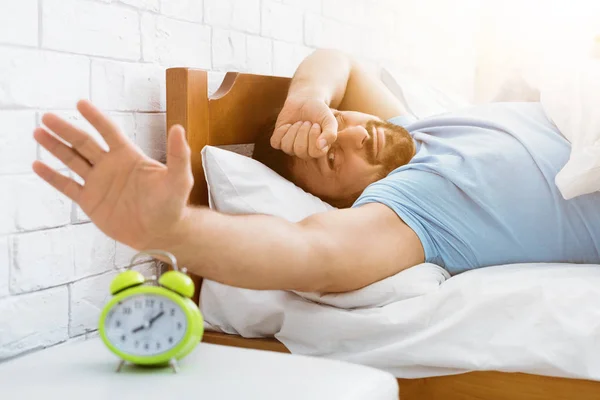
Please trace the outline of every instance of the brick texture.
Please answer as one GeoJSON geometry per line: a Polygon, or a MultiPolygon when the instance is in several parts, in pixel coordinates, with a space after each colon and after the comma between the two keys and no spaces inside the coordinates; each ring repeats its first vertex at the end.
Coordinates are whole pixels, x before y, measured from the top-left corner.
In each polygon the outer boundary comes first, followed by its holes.
{"type": "Polygon", "coordinates": [[[55,229],[16,235],[12,236],[11,247],[11,254],[10,289],[12,293],[23,293],[42,289],[63,284],[73,280],[74,276],[73,244],[72,227],[67,227],[55,229]]]}
{"type": "Polygon", "coordinates": [[[37,176],[33,175],[21,175],[17,176],[12,179],[11,192],[15,200],[16,206],[16,226],[19,231],[28,231],[51,228],[66,225],[70,223],[71,206],[71,200],[51,187],[51,186],[37,176]]]}
{"type": "Polygon", "coordinates": [[[78,99],[89,97],[89,58],[77,55],[69,55],[32,49],[4,48],[0,46],[0,107],[13,107],[18,106],[30,108],[72,108],[78,99]]]}
{"type": "Polygon", "coordinates": [[[203,6],[202,1],[196,0],[179,0],[175,1],[171,0],[161,0],[160,5],[161,13],[167,16],[184,20],[196,22],[202,22],[203,18],[203,6]]]}
{"type": "Polygon", "coordinates": [[[73,248],[74,252],[75,276],[78,278],[102,273],[114,268],[116,248],[115,241],[103,234],[94,224],[88,223],[76,225],[72,227],[72,235],[74,242],[73,248]]]}
{"type": "Polygon", "coordinates": [[[259,33],[260,29],[261,15],[260,0],[204,0],[205,18],[205,22],[210,25],[217,27],[237,30],[238,31],[252,33],[259,33]]]}
{"type": "Polygon", "coordinates": [[[28,350],[49,346],[64,341],[68,338],[68,289],[64,286],[38,292],[5,298],[0,303],[0,344],[0,361],[6,358],[11,357],[28,350]]]}
{"type": "Polygon", "coordinates": [[[7,43],[30,46],[36,46],[38,43],[38,0],[20,0],[18,1],[4,1],[0,2],[0,43],[7,43]]]}
{"type": "Polygon", "coordinates": [[[15,197],[11,191],[14,178],[9,176],[6,177],[0,176],[0,235],[1,235],[17,231],[16,230],[15,216],[16,210],[16,204],[15,197]]]}
{"type": "Polygon", "coordinates": [[[32,134],[35,127],[35,112],[31,111],[4,111],[0,110],[0,174],[19,173],[31,171],[31,164],[36,158],[36,144],[33,138],[32,134]]]}
{"type": "Polygon", "coordinates": [[[69,332],[70,336],[79,335],[89,331],[96,330],[98,325],[98,319],[102,308],[110,299],[109,287],[112,280],[118,273],[115,271],[111,271],[104,274],[84,279],[73,283],[71,287],[71,313],[69,327],[69,332]]]}
{"type": "Polygon", "coordinates": [[[8,296],[9,292],[9,242],[7,236],[1,237],[0,235],[0,298],[8,296]]]}
{"type": "Polygon", "coordinates": [[[274,65],[273,63],[274,75],[291,77],[302,60],[312,52],[311,48],[305,46],[287,43],[285,42],[275,41],[273,49],[274,65]]]}
{"type": "Polygon", "coordinates": [[[261,32],[263,36],[269,37],[289,42],[300,43],[303,41],[303,16],[298,7],[286,5],[270,0],[263,0],[262,13],[262,28],[261,32]]]}
{"type": "Polygon", "coordinates": [[[147,155],[156,160],[162,161],[166,161],[166,118],[165,114],[154,114],[138,113],[135,115],[136,131],[136,135],[135,142],[147,155]]]}
{"type": "Polygon", "coordinates": [[[246,69],[246,38],[244,34],[239,32],[219,29],[213,29],[212,45],[213,55],[213,67],[217,70],[233,70],[242,71],[246,69]]]}
{"type": "Polygon", "coordinates": [[[209,68],[211,64],[210,53],[210,31],[208,27],[192,23],[150,14],[143,14],[141,27],[143,38],[143,61],[156,62],[165,66],[185,66],[201,68],[209,68]]]}
{"type": "Polygon", "coordinates": [[[139,14],[132,10],[88,1],[72,0],[44,0],[42,19],[43,28],[42,45],[46,48],[98,56],[102,56],[133,60],[138,60],[140,56],[139,14]]]}
{"type": "Polygon", "coordinates": [[[165,96],[166,88],[164,78],[165,68],[152,64],[144,64],[98,60],[93,60],[91,69],[92,93],[91,99],[97,106],[106,110],[131,111],[160,111],[165,109],[165,96]]]}

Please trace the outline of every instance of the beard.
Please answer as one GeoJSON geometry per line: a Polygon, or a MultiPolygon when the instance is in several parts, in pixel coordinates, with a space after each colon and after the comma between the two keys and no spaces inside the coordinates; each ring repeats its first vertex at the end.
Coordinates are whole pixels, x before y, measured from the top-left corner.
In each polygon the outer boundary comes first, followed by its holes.
{"type": "Polygon", "coordinates": [[[381,168],[379,179],[383,178],[395,169],[410,162],[416,151],[414,142],[408,131],[400,126],[385,121],[373,120],[367,123],[366,128],[368,132],[373,132],[373,128],[382,128],[385,136],[385,145],[382,149],[378,159],[375,158],[376,150],[373,136],[369,135],[366,145],[367,150],[366,155],[366,159],[370,164],[381,168]]]}

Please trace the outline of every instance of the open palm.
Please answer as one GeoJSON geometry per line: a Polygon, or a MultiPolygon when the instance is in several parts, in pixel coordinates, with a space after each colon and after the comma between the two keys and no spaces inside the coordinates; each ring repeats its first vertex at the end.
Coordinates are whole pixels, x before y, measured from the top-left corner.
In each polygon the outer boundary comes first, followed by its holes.
{"type": "Polygon", "coordinates": [[[106,152],[90,135],[53,114],[47,114],[41,119],[45,125],[68,144],[63,143],[42,128],[37,128],[34,133],[35,140],[83,179],[83,184],[60,174],[39,161],[34,162],[33,169],[43,179],[78,204],[100,230],[113,239],[137,249],[147,248],[149,244],[168,239],[170,233],[185,216],[186,203],[193,184],[190,162],[190,151],[185,140],[185,134],[181,126],[173,126],[169,134],[167,166],[148,157],[138,148],[106,117],[88,101],[80,101],[77,109],[98,130],[110,148],[106,152]]]}

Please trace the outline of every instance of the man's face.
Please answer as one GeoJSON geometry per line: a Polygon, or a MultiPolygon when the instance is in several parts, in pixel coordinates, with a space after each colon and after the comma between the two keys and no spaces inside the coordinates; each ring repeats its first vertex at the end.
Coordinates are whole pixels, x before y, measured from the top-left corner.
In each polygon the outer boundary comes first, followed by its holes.
{"type": "Polygon", "coordinates": [[[338,133],[337,140],[331,147],[327,155],[318,159],[303,160],[297,157],[293,157],[291,171],[294,182],[309,192],[319,197],[330,200],[333,204],[346,207],[351,205],[365,188],[372,183],[384,177],[394,169],[407,163],[414,154],[414,143],[407,131],[400,127],[384,121],[374,116],[357,112],[341,111],[333,110],[338,122],[338,133]]]}

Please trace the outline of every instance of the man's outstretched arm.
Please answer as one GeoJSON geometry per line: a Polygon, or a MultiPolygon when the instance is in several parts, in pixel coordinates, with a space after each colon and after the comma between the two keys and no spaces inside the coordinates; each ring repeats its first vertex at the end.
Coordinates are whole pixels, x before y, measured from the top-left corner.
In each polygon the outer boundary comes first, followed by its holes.
{"type": "Polygon", "coordinates": [[[423,262],[423,252],[418,236],[391,210],[382,204],[369,204],[358,208],[333,211],[314,215],[298,223],[292,223],[277,217],[260,215],[238,216],[220,214],[204,208],[192,208],[187,210],[188,215],[166,246],[166,250],[172,252],[194,273],[229,285],[255,289],[280,289],[323,292],[344,292],[360,288],[395,274],[400,271],[423,262]]]}
{"type": "Polygon", "coordinates": [[[299,223],[293,223],[271,216],[233,216],[221,214],[202,207],[192,208],[186,204],[193,182],[190,164],[190,153],[182,126],[172,126],[168,139],[167,166],[147,157],[108,119],[88,101],[78,103],[78,109],[106,140],[110,150],[105,151],[85,132],[52,114],[46,114],[42,119],[45,125],[70,145],[65,144],[40,127],[33,134],[38,142],[84,180],[83,185],[37,161],[33,165],[35,173],[77,203],[99,229],[111,238],[139,250],[158,248],[172,252],[182,264],[197,274],[226,284],[253,289],[292,289],[304,291],[348,291],[365,286],[423,261],[423,252],[417,236],[388,207],[378,204],[367,205],[356,209],[342,210],[314,215],[299,223]]]}

